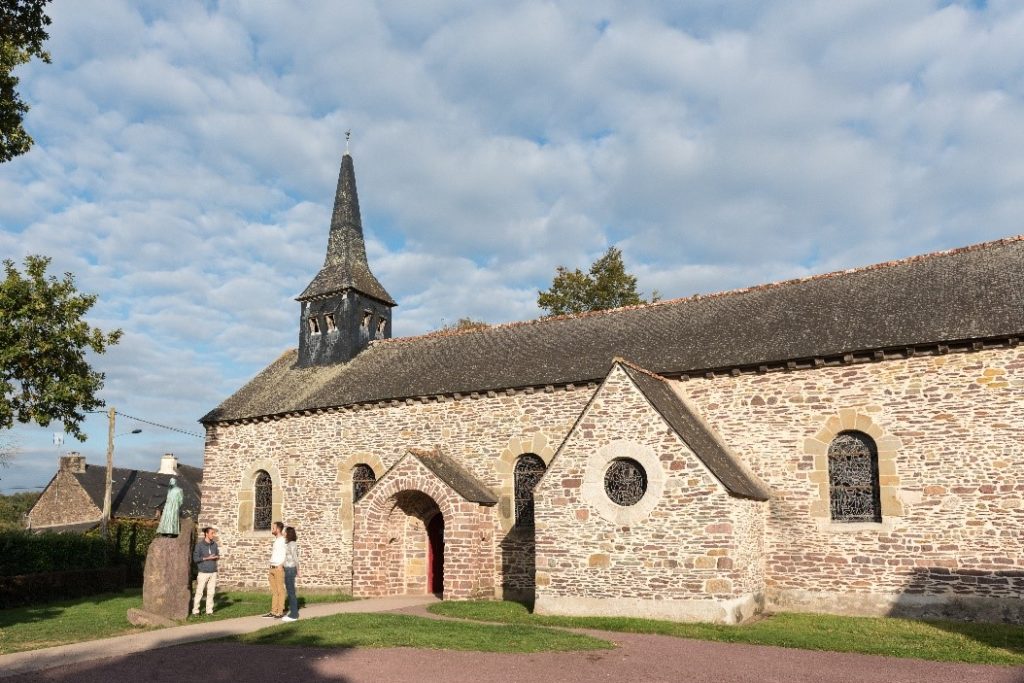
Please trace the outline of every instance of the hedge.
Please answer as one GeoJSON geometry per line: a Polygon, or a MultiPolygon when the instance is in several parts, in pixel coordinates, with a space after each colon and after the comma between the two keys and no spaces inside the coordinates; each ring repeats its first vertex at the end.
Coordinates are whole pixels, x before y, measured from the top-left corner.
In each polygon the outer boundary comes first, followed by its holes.
{"type": "Polygon", "coordinates": [[[142,586],[146,556],[150,543],[156,535],[157,522],[153,520],[112,520],[109,530],[109,541],[105,540],[97,529],[85,534],[45,532],[37,535],[25,530],[0,532],[0,608],[72,598],[142,586]]]}
{"type": "Polygon", "coordinates": [[[158,520],[115,520],[111,523],[110,532],[111,553],[110,564],[126,567],[128,585],[137,587],[142,586],[146,555],[150,544],[155,537],[158,524],[158,520]]]}
{"type": "Polygon", "coordinates": [[[5,577],[0,583],[0,608],[6,608],[45,603],[57,600],[78,598],[101,593],[122,591],[126,584],[126,566],[42,573],[5,577]]]}
{"type": "Polygon", "coordinates": [[[108,566],[107,544],[101,537],[69,533],[64,534],[54,533],[33,534],[27,531],[9,531],[0,533],[0,576],[19,576],[29,574],[101,569],[108,566]]]}

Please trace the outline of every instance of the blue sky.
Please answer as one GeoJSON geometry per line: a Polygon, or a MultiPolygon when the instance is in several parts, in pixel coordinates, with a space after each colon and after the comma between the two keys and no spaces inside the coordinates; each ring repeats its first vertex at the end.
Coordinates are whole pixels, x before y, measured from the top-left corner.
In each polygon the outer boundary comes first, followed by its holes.
{"type": "MultiPolygon", "coordinates": [[[[537,317],[536,291],[549,285],[555,266],[586,267],[611,244],[620,247],[642,290],[673,297],[805,276],[1024,233],[1024,10],[1018,2],[828,1],[729,2],[331,2],[138,2],[55,0],[49,47],[54,62],[20,68],[22,96],[33,106],[26,124],[38,142],[32,153],[0,166],[0,258],[52,255],[54,272],[73,271],[82,290],[101,296],[89,319],[99,327],[124,329],[124,341],[94,363],[108,375],[103,397],[122,412],[189,431],[202,431],[197,420],[297,340],[299,306],[294,300],[322,263],[345,130],[350,130],[372,270],[397,301],[395,335],[418,335],[464,316],[499,322],[537,317]]],[[[201,465],[202,440],[122,419],[117,431],[145,430],[118,438],[117,464],[150,469],[166,450],[201,465]]],[[[0,491],[45,484],[55,469],[54,427],[14,429],[18,456],[0,475],[0,491]]],[[[98,465],[105,457],[105,419],[88,421],[88,442],[65,442],[98,465]]]]}

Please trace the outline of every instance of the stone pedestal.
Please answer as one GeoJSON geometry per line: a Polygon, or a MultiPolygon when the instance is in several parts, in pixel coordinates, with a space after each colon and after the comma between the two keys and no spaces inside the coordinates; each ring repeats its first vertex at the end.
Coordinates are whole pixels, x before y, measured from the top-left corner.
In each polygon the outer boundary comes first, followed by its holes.
{"type": "Polygon", "coordinates": [[[148,549],[145,567],[143,594],[143,611],[164,619],[183,620],[187,618],[189,611],[190,594],[191,540],[194,524],[190,518],[181,519],[180,532],[177,537],[158,537],[153,540],[148,549]]]}

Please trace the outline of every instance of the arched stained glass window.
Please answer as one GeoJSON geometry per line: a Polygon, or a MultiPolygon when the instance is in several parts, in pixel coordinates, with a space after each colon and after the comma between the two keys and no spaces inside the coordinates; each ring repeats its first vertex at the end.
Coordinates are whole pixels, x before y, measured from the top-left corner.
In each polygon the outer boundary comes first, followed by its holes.
{"type": "Polygon", "coordinates": [[[533,490],[547,468],[539,456],[528,452],[517,459],[514,470],[515,525],[521,528],[532,528],[534,524],[534,499],[533,490]]]}
{"type": "Polygon", "coordinates": [[[376,480],[375,474],[372,468],[366,464],[358,464],[353,467],[352,482],[353,490],[352,495],[353,503],[359,501],[370,489],[375,484],[376,480]]]}
{"type": "Polygon", "coordinates": [[[273,510],[273,484],[270,474],[262,469],[256,473],[254,487],[253,530],[269,530],[271,526],[273,510]]]}
{"type": "Polygon", "coordinates": [[[863,432],[841,432],[830,444],[828,454],[831,519],[838,522],[881,522],[880,490],[877,448],[872,438],[863,432]]]}

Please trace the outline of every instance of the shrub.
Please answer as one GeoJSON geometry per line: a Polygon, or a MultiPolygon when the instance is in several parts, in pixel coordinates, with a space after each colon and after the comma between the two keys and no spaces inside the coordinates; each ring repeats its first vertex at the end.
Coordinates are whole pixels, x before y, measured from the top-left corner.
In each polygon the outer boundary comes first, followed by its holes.
{"type": "Polygon", "coordinates": [[[146,555],[150,544],[155,537],[158,524],[158,520],[144,520],[120,519],[113,521],[110,528],[111,556],[110,560],[111,564],[125,567],[127,571],[127,583],[131,586],[142,586],[146,555]]]}
{"type": "Polygon", "coordinates": [[[9,531],[0,533],[0,576],[19,576],[29,574],[78,570],[101,569],[107,566],[107,545],[102,538],[70,533],[65,534],[51,533],[33,534],[27,531],[9,531]]]}

